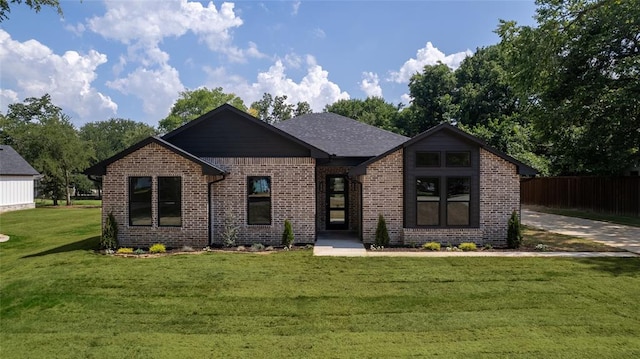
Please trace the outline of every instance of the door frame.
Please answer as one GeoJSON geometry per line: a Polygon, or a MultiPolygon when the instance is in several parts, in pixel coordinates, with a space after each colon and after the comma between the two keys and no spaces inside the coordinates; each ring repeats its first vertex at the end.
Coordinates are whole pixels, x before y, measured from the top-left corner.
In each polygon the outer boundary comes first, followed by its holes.
{"type": "Polygon", "coordinates": [[[325,206],[326,210],[325,225],[326,230],[349,230],[349,183],[348,179],[346,175],[336,174],[327,174],[325,180],[326,185],[325,206]],[[333,208],[333,210],[344,210],[344,223],[336,224],[331,224],[331,212],[330,199],[332,194],[343,194],[344,198],[344,208],[333,208]],[[330,180],[333,178],[342,178],[344,182],[344,191],[331,191],[330,180]]]}

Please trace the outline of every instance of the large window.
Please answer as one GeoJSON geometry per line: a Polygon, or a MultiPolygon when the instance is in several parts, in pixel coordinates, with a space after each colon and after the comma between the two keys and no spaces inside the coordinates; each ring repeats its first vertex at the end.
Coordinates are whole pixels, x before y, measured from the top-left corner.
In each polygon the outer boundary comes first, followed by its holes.
{"type": "Polygon", "coordinates": [[[152,177],[129,177],[129,225],[134,226],[152,226],[152,177]]]}
{"type": "Polygon", "coordinates": [[[247,184],[247,220],[249,225],[267,225],[271,224],[271,178],[266,176],[256,176],[254,177],[248,177],[247,184]]]}
{"type": "Polygon", "coordinates": [[[181,198],[182,192],[181,177],[158,177],[158,226],[182,226],[181,218],[182,216],[181,209],[181,198]]]}
{"type": "Polygon", "coordinates": [[[446,179],[447,183],[447,203],[446,207],[447,223],[448,226],[468,226],[470,223],[470,178],[466,177],[450,177],[446,179]]]}
{"type": "Polygon", "coordinates": [[[437,226],[440,222],[440,209],[440,179],[433,177],[425,177],[423,178],[417,178],[416,183],[417,205],[417,225],[422,226],[437,226]]]}
{"type": "Polygon", "coordinates": [[[471,156],[470,152],[447,152],[445,158],[446,156],[446,167],[471,167],[471,156]]]}
{"type": "Polygon", "coordinates": [[[440,167],[440,152],[416,152],[416,167],[440,167]]]}

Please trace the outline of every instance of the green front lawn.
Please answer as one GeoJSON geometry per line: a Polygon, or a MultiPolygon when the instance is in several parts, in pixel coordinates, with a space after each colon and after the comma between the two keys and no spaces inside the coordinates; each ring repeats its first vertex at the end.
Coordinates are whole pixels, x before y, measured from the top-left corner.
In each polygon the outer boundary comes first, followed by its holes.
{"type": "Polygon", "coordinates": [[[206,253],[141,259],[106,256],[92,252],[98,241],[100,208],[40,208],[0,215],[0,232],[12,236],[10,242],[0,243],[0,356],[4,358],[72,357],[125,358],[281,357],[356,358],[379,357],[482,357],[581,358],[590,357],[623,358],[640,357],[640,258],[572,259],[547,258],[336,258],[311,256],[311,251],[278,252],[267,255],[239,253],[206,253]]]}

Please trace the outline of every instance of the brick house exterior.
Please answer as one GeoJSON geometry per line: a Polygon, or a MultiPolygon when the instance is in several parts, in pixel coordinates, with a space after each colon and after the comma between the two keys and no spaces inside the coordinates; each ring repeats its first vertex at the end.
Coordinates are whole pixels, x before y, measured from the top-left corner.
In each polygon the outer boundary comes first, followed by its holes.
{"type": "Polygon", "coordinates": [[[103,180],[103,224],[108,214],[112,212],[118,224],[120,246],[147,247],[154,243],[162,243],[170,247],[190,246],[195,248],[223,245],[224,233],[232,229],[237,231],[237,244],[280,245],[285,219],[293,224],[296,244],[313,243],[318,233],[335,230],[357,234],[366,243],[373,243],[379,214],[385,217],[392,245],[417,245],[431,241],[454,244],[465,242],[505,246],[507,222],[513,210],[519,211],[519,179],[522,174],[531,175],[535,170],[489,147],[481,141],[450,125],[439,125],[411,139],[333,114],[311,114],[284,121],[275,128],[227,104],[161,137],[151,137],[84,171],[92,178],[103,180]]]}

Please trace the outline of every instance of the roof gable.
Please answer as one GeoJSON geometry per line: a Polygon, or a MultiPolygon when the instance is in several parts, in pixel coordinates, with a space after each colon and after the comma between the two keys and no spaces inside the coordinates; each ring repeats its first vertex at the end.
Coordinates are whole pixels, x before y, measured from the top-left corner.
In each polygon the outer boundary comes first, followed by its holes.
{"type": "Polygon", "coordinates": [[[202,168],[202,174],[217,175],[226,174],[226,172],[218,167],[181,149],[166,141],[158,137],[154,136],[143,140],[113,156],[94,165],[85,170],[83,173],[87,175],[106,175],[107,166],[146,146],[151,143],[155,143],[188,160],[200,165],[202,168]]]}
{"type": "Polygon", "coordinates": [[[34,169],[28,162],[9,145],[0,145],[0,175],[32,176],[39,175],[39,172],[34,169]]]}
{"type": "Polygon", "coordinates": [[[418,135],[378,156],[366,161],[349,171],[350,175],[355,175],[366,174],[366,169],[368,165],[375,162],[391,153],[396,151],[401,148],[405,148],[427,139],[435,134],[445,131],[457,137],[466,142],[472,143],[505,160],[514,164],[517,168],[519,175],[536,175],[538,171],[506,154],[493,148],[477,137],[467,133],[454,126],[446,123],[442,123],[427,130],[418,135]]]}
{"type": "Polygon", "coordinates": [[[332,155],[339,157],[371,157],[379,155],[392,148],[408,140],[409,138],[341,115],[326,112],[307,114],[277,123],[275,126],[302,140],[315,146],[332,155]]]}
{"type": "Polygon", "coordinates": [[[225,104],[161,137],[166,141],[198,157],[309,157],[324,158],[329,157],[327,153],[307,143],[228,104],[225,104]]]}

